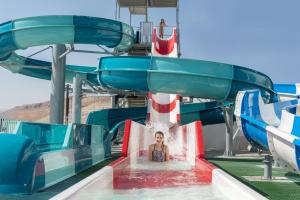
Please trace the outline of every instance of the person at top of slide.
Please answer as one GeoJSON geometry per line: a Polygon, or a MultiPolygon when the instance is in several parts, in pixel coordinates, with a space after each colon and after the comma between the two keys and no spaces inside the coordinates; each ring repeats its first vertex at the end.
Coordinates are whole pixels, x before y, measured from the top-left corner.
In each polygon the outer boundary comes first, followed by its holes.
{"type": "Polygon", "coordinates": [[[156,143],[149,146],[148,157],[150,161],[162,162],[170,160],[169,159],[169,150],[168,146],[164,144],[164,135],[161,131],[157,131],[155,134],[155,137],[156,143]]]}
{"type": "Polygon", "coordinates": [[[164,27],[167,26],[164,19],[161,19],[159,26],[159,37],[162,38],[164,37],[164,27]]]}

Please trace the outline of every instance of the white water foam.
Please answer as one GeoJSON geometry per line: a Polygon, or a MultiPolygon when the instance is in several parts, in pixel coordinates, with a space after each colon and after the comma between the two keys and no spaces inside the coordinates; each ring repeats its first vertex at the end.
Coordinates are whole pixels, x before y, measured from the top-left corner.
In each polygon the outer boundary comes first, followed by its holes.
{"type": "Polygon", "coordinates": [[[184,161],[170,160],[167,162],[157,162],[149,161],[147,157],[139,157],[137,160],[137,162],[131,164],[130,167],[132,169],[151,170],[190,170],[194,168],[194,166],[190,165],[188,162],[184,161]]]}
{"type": "Polygon", "coordinates": [[[90,187],[83,189],[85,190],[75,195],[71,198],[74,200],[88,199],[91,200],[130,200],[134,199],[145,200],[171,200],[169,199],[176,200],[200,200],[198,199],[205,200],[224,200],[228,199],[215,187],[211,185],[192,186],[176,187],[153,189],[149,188],[143,189],[119,190],[108,189],[104,189],[99,190],[99,188],[95,187],[90,187]]]}

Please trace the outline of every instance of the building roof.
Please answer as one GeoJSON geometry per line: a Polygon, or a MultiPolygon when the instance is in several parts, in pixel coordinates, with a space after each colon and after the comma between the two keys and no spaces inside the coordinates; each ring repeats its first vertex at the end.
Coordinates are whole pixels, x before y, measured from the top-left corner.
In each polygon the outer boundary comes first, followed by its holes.
{"type": "Polygon", "coordinates": [[[133,7],[129,7],[129,11],[131,14],[140,15],[144,15],[146,12],[146,8],[144,7],[139,7],[133,6],[135,7],[131,6],[133,7]]]}
{"type": "Polygon", "coordinates": [[[173,7],[177,7],[179,0],[121,0],[117,0],[120,7],[128,7],[131,14],[145,14],[146,10],[145,10],[147,2],[148,1],[148,7],[151,8],[160,8],[173,7]]]}

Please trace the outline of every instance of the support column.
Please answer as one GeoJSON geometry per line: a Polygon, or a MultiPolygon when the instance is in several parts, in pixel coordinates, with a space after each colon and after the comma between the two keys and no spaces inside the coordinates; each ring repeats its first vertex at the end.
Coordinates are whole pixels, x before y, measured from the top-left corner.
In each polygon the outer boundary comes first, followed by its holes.
{"type": "Polygon", "coordinates": [[[115,20],[117,20],[118,10],[118,0],[115,0],[115,20]]]}
{"type": "Polygon", "coordinates": [[[73,93],[72,110],[72,122],[75,123],[81,123],[81,102],[82,84],[82,79],[81,79],[79,74],[76,74],[74,78],[73,76],[73,93]]]}
{"type": "Polygon", "coordinates": [[[112,96],[111,97],[111,108],[118,108],[118,95],[114,95],[112,96]]]}
{"type": "Polygon", "coordinates": [[[177,39],[177,48],[178,56],[181,57],[180,41],[180,31],[179,16],[179,0],[177,0],[176,15],[176,23],[177,39]]]}
{"type": "Polygon", "coordinates": [[[65,77],[65,73],[66,59],[65,57],[61,58],[58,57],[63,54],[66,50],[66,49],[65,45],[59,44],[56,45],[53,45],[53,52],[52,50],[53,57],[52,66],[51,85],[50,106],[50,123],[54,123],[63,124],[64,120],[64,97],[65,77]]]}
{"type": "Polygon", "coordinates": [[[118,9],[118,19],[120,22],[120,15],[121,9],[119,4],[118,9]]]}
{"type": "Polygon", "coordinates": [[[148,0],[146,0],[145,14],[145,22],[148,22],[148,0]]]}
{"type": "Polygon", "coordinates": [[[130,11],[130,27],[132,23],[132,15],[130,11]]]}
{"type": "Polygon", "coordinates": [[[233,156],[233,115],[234,111],[233,106],[229,106],[224,108],[224,117],[226,129],[226,144],[225,151],[224,155],[227,156],[233,156]]]}
{"type": "Polygon", "coordinates": [[[266,155],[263,162],[264,164],[264,174],[263,178],[267,180],[272,180],[272,167],[273,157],[270,155],[266,155]]]}
{"type": "Polygon", "coordinates": [[[65,94],[65,103],[66,101],[65,106],[65,124],[68,124],[69,122],[69,93],[70,85],[68,84],[66,85],[65,94]]]}

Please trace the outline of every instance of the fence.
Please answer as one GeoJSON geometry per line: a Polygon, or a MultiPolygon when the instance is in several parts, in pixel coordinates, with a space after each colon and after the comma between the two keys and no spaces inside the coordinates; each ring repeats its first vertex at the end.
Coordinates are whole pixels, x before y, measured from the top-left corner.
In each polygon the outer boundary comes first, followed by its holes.
{"type": "Polygon", "coordinates": [[[0,133],[15,133],[15,130],[18,125],[20,122],[21,121],[6,119],[4,118],[0,118],[0,133]]]}

